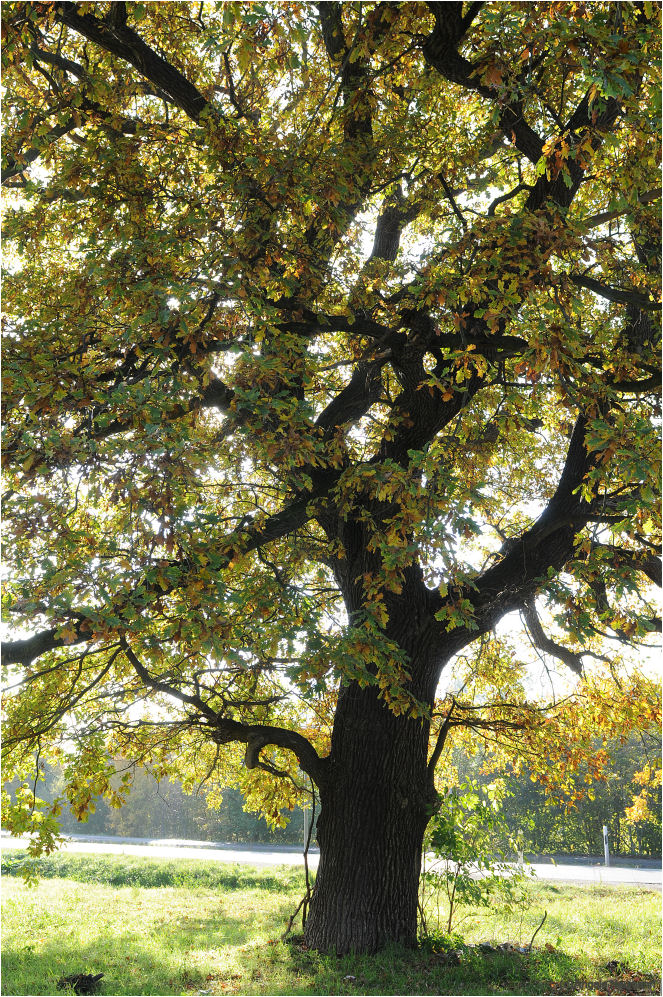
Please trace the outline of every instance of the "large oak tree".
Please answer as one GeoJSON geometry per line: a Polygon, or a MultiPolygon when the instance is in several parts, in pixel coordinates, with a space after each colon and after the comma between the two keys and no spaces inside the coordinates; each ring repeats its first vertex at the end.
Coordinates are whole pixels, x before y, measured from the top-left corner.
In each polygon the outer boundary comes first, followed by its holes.
{"type": "MultiPolygon", "coordinates": [[[[660,629],[650,585],[659,582],[657,492],[660,369],[658,171],[660,5],[654,3],[305,2],[278,3],[3,3],[6,221],[5,415],[7,603],[12,637],[5,645],[7,771],[26,771],[43,757],[69,758],[69,803],[82,815],[96,791],[111,794],[109,754],[206,778],[243,753],[246,787],[270,810],[307,777],[318,790],[321,861],[305,933],[310,946],[371,951],[390,941],[414,942],[421,839],[436,802],[434,770],[453,724],[532,733],[539,715],[528,711],[518,664],[499,621],[515,613],[537,649],[562,661],[569,674],[612,667],[617,678],[603,712],[629,700],[611,651],[660,629]],[[435,706],[441,674],[461,654],[485,693],[473,704],[460,693],[435,706]]],[[[8,812],[11,827],[27,826],[28,790],[8,812]]]]}

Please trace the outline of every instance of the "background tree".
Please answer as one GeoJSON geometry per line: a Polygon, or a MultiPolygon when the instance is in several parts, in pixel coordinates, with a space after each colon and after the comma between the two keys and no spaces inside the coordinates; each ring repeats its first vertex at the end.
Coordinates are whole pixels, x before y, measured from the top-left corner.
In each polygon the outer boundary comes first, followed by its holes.
{"type": "MultiPolygon", "coordinates": [[[[373,950],[390,941],[414,942],[421,838],[437,799],[433,777],[449,731],[461,721],[541,741],[545,711],[528,707],[517,661],[496,628],[505,615],[519,612],[534,644],[579,675],[590,658],[613,675],[610,720],[628,725],[641,719],[613,651],[660,628],[649,585],[660,580],[657,505],[659,383],[657,173],[660,5],[650,3],[54,3],[4,3],[7,221],[5,372],[6,546],[14,574],[5,594],[12,627],[30,632],[7,643],[6,749],[14,772],[73,751],[66,792],[76,813],[97,793],[113,793],[109,753],[149,765],[159,778],[174,770],[216,780],[245,753],[244,787],[272,816],[297,798],[301,769],[318,788],[321,860],[305,936],[317,948],[373,950]],[[434,706],[440,674],[470,644],[484,700],[434,706]]],[[[8,816],[9,825],[51,827],[26,790],[8,816]]]]}
{"type": "Polygon", "coordinates": [[[527,855],[574,854],[603,857],[603,826],[608,825],[610,852],[614,855],[661,857],[660,770],[660,727],[606,742],[595,740],[592,749],[583,749],[589,761],[604,757],[600,772],[592,774],[591,766],[581,761],[573,767],[571,778],[563,786],[550,779],[551,774],[559,773],[557,752],[547,770],[530,769],[522,755],[511,762],[505,755],[501,744],[492,752],[491,746],[471,741],[449,753],[446,760],[457,770],[447,774],[448,785],[462,778],[475,777],[482,784],[490,784],[497,773],[506,790],[501,801],[501,810],[511,835],[521,835],[523,847],[527,855]],[[542,774],[548,777],[548,783],[540,782],[542,774]]]}
{"type": "MultiPolygon", "coordinates": [[[[63,768],[44,765],[39,786],[39,797],[52,808],[57,800],[63,806],[58,818],[61,831],[66,834],[105,835],[159,839],[169,838],[218,842],[265,842],[303,847],[311,816],[310,804],[305,814],[301,809],[281,815],[278,827],[270,827],[259,814],[247,811],[242,794],[237,788],[224,789],[221,795],[215,787],[212,798],[202,790],[186,793],[178,780],[157,781],[143,768],[131,768],[131,792],[123,806],[111,807],[103,797],[95,802],[94,809],[83,814],[83,821],[78,821],[66,805],[67,779],[63,768]]],[[[114,785],[119,786],[121,775],[127,767],[122,759],[115,759],[114,785]]],[[[9,796],[15,795],[21,783],[20,779],[6,786],[9,796]]]]}

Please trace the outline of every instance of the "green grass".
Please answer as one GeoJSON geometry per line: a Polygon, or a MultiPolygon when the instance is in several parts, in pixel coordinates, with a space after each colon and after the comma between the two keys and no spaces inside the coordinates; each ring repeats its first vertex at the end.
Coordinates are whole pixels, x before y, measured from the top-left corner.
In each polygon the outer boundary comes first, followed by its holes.
{"type": "Polygon", "coordinates": [[[215,890],[231,890],[259,887],[265,890],[280,890],[285,886],[300,890],[304,874],[296,867],[255,869],[241,865],[178,859],[149,859],[133,856],[110,856],[61,853],[32,861],[24,851],[3,851],[1,862],[2,875],[20,876],[26,867],[34,866],[40,879],[65,879],[112,886],[128,886],[149,888],[174,887],[215,890]]]}
{"type": "Polygon", "coordinates": [[[303,890],[303,872],[289,868],[259,870],[193,861],[163,861],[129,857],[57,856],[39,861],[40,885],[27,888],[18,874],[25,855],[13,851],[3,855],[3,953],[2,994],[55,995],[58,977],[79,972],[104,972],[102,995],[354,994],[511,994],[592,993],[586,982],[612,977],[605,964],[617,959],[652,983],[639,993],[658,993],[655,977],[660,961],[660,895],[636,888],[574,887],[540,883],[532,885],[533,903],[523,915],[504,919],[492,914],[473,915],[458,926],[466,941],[528,942],[546,910],[548,915],[530,956],[466,952],[461,966],[446,966],[434,951],[392,949],[373,957],[334,957],[305,950],[297,941],[281,942],[281,933],[303,890]]]}

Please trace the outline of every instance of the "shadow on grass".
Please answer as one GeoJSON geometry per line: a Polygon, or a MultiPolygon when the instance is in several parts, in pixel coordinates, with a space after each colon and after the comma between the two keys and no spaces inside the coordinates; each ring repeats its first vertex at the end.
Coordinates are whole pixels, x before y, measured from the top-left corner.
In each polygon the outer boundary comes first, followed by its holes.
{"type": "MultiPolygon", "coordinates": [[[[606,975],[599,963],[613,956],[617,929],[624,930],[613,905],[588,904],[581,928],[574,924],[571,930],[591,937],[597,957],[569,954],[561,950],[538,948],[531,954],[496,952],[485,954],[473,948],[462,948],[460,965],[453,966],[431,950],[386,949],[375,956],[332,956],[310,951],[294,940],[286,946],[278,941],[303,881],[302,871],[289,868],[254,870],[192,860],[162,861],[124,856],[102,857],[59,855],[39,860],[36,871],[43,879],[67,877],[78,884],[45,883],[36,894],[18,889],[7,901],[7,912],[14,916],[16,934],[6,933],[4,942],[3,993],[14,995],[55,995],[58,978],[78,972],[105,973],[101,994],[137,995],[213,993],[290,995],[343,994],[496,995],[569,994],[588,992],[582,981],[606,975]],[[206,899],[202,892],[189,902],[178,892],[158,887],[184,887],[184,891],[209,890],[218,894],[206,899]],[[149,898],[141,897],[139,888],[150,887],[149,898]],[[87,888],[79,884],[95,883],[102,889],[87,888]],[[596,946],[597,938],[606,944],[605,951],[596,946]],[[115,887],[134,887],[123,893],[115,887]]],[[[550,911],[547,924],[569,940],[568,908],[565,903],[561,913],[550,911]]],[[[11,876],[19,875],[27,856],[14,853],[4,859],[11,876]]],[[[553,887],[539,892],[540,900],[557,898],[560,890],[553,887]]],[[[581,907],[576,893],[567,898],[581,907]]]]}
{"type": "Polygon", "coordinates": [[[22,876],[25,868],[30,867],[40,879],[60,878],[117,887],[126,886],[149,888],[171,887],[233,890],[258,888],[269,891],[279,891],[304,884],[304,872],[298,868],[280,867],[261,870],[235,865],[213,864],[200,860],[178,860],[148,859],[137,856],[102,856],[58,854],[33,860],[24,850],[2,854],[1,875],[22,876]]]}
{"type": "Polygon", "coordinates": [[[582,976],[580,961],[562,952],[535,952],[530,955],[515,953],[493,953],[485,955],[473,949],[463,950],[460,966],[447,965],[441,956],[422,951],[395,948],[384,950],[379,957],[321,955],[307,951],[296,944],[290,944],[287,959],[289,977],[300,984],[285,990],[272,989],[272,994],[365,994],[474,995],[531,994],[548,992],[553,984],[563,980],[572,981],[582,976]]]}
{"type": "Polygon", "coordinates": [[[205,973],[191,962],[192,939],[204,938],[211,949],[242,945],[250,940],[252,928],[250,920],[231,917],[226,911],[219,912],[205,917],[186,917],[181,924],[166,920],[154,924],[141,934],[128,930],[109,930],[108,926],[93,939],[83,944],[70,932],[26,944],[4,941],[2,955],[2,994],[15,995],[58,994],[57,982],[60,977],[77,973],[104,973],[101,994],[177,994],[190,987],[199,988],[205,984],[205,973]]]}

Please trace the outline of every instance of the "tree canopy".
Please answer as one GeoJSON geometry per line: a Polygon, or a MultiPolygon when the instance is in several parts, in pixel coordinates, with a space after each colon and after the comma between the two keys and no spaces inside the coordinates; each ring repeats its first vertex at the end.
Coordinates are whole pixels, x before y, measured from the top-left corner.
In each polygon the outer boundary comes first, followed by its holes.
{"type": "MultiPolygon", "coordinates": [[[[416,754],[430,780],[448,732],[455,724],[552,740],[531,703],[518,644],[498,625],[509,613],[540,654],[558,659],[570,674],[594,673],[593,717],[608,703],[612,727],[649,726],[657,712],[645,677],[627,676],[619,661],[633,644],[650,644],[661,623],[651,585],[660,583],[659,447],[660,401],[660,5],[655,3],[243,3],[3,3],[5,240],[5,553],[12,572],[4,595],[9,626],[5,742],[11,770],[31,771],[37,757],[71,757],[68,799],[81,815],[96,792],[110,792],[111,754],[188,772],[195,783],[245,758],[244,788],[272,812],[296,796],[301,770],[338,809],[342,773],[365,764],[366,787],[379,780],[370,751],[416,754]],[[440,675],[455,667],[454,695],[435,705],[440,675]]],[[[23,797],[9,814],[15,826],[51,826],[23,797]]]]}

